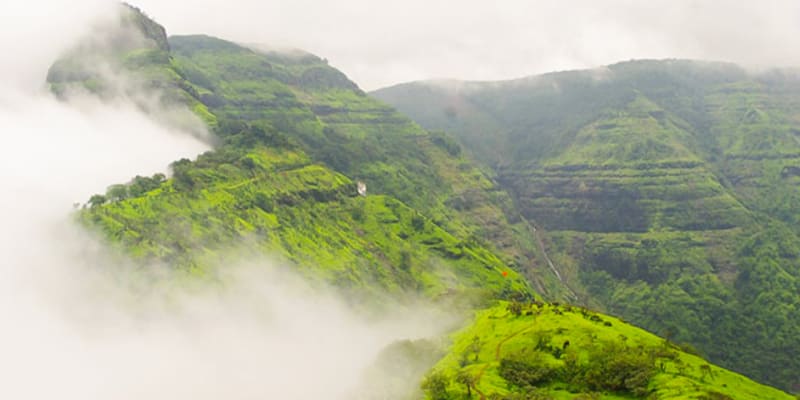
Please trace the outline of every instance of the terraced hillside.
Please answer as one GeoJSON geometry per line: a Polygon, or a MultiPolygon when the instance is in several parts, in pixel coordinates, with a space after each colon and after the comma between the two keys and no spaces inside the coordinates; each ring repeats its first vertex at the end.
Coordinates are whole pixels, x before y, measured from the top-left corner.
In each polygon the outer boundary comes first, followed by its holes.
{"type": "Polygon", "coordinates": [[[122,6],[121,22],[107,36],[114,46],[82,45],[54,64],[49,75],[52,90],[67,97],[74,91],[88,91],[106,98],[124,95],[137,102],[141,93],[156,94],[156,108],[190,107],[212,130],[215,149],[194,161],[180,160],[172,164],[172,176],[137,177],[127,183],[109,187],[105,194],[94,196],[80,218],[130,253],[146,261],[163,263],[199,274],[207,272],[209,266],[230,263],[247,255],[279,254],[314,278],[330,282],[350,294],[398,299],[404,295],[490,297],[531,297],[532,290],[516,269],[537,276],[523,261],[535,256],[535,246],[518,240],[520,227],[512,227],[500,205],[511,200],[460,153],[460,147],[449,137],[430,134],[388,107],[365,96],[351,81],[318,57],[300,52],[261,52],[207,36],[166,38],[164,30],[134,7],[122,6]],[[80,61],[86,57],[108,65],[114,70],[112,75],[103,74],[80,61]],[[156,55],[144,63],[129,63],[131,59],[145,53],[156,55]],[[137,82],[121,91],[112,90],[116,81],[137,82]],[[358,196],[356,180],[366,182],[367,196],[358,196]]]}
{"type": "Polygon", "coordinates": [[[799,280],[797,207],[800,194],[797,184],[800,80],[793,71],[774,71],[754,75],[730,64],[670,60],[628,62],[594,70],[556,73],[505,82],[424,82],[401,85],[374,92],[374,96],[396,106],[426,128],[456,135],[468,151],[494,170],[502,187],[510,192],[523,216],[540,229],[546,249],[562,275],[584,304],[595,305],[676,341],[692,343],[713,361],[786,389],[800,385],[799,362],[785,355],[800,350],[799,280]]]}
{"type": "Polygon", "coordinates": [[[298,149],[255,145],[245,153],[225,148],[202,156],[196,161],[181,160],[173,164],[174,176],[170,179],[138,177],[130,184],[110,187],[107,199],[93,199],[95,204],[81,214],[88,226],[100,227],[106,236],[125,248],[137,258],[150,263],[160,262],[198,274],[204,274],[209,267],[252,261],[267,254],[295,265],[310,279],[328,282],[357,298],[367,296],[375,302],[412,294],[434,297],[457,294],[510,297],[530,294],[527,283],[492,253],[481,246],[458,239],[400,201],[385,195],[359,196],[351,179],[313,162],[298,149]]]}
{"type": "MultiPolygon", "coordinates": [[[[460,146],[448,136],[428,133],[389,107],[366,96],[347,78],[318,57],[298,51],[290,53],[261,52],[206,36],[171,37],[175,61],[214,114],[222,120],[262,124],[286,135],[315,161],[323,163],[353,179],[365,182],[370,193],[391,195],[418,210],[436,224],[460,237],[481,243],[500,254],[505,262],[534,280],[540,290],[559,294],[564,290],[548,271],[535,266],[543,264],[537,258],[538,249],[528,238],[528,227],[520,221],[509,196],[461,154],[460,146]]],[[[224,138],[236,124],[221,124],[217,133],[224,138]]]]}

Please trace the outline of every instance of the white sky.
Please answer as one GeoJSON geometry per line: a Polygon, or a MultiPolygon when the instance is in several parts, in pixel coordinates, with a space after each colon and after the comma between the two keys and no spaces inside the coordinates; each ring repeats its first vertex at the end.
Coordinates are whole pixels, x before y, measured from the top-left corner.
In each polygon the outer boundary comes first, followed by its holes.
{"type": "MultiPolygon", "coordinates": [[[[303,48],[327,59],[367,90],[412,80],[446,78],[481,80],[505,79],[558,70],[593,67],[636,58],[691,58],[737,62],[751,67],[800,66],[800,1],[794,0],[545,0],[447,0],[129,0],[165,26],[170,34],[205,33],[240,42],[303,48]]],[[[91,15],[114,0],[11,0],[0,5],[0,46],[4,51],[0,72],[6,72],[6,64],[24,60],[24,70],[16,69],[21,78],[41,79],[54,49],[61,48],[77,36],[91,15]],[[30,68],[32,58],[40,57],[38,68],[30,68]]]]}
{"type": "Polygon", "coordinates": [[[202,32],[242,42],[261,42],[274,45],[299,47],[327,58],[364,88],[369,90],[405,81],[435,78],[448,78],[490,80],[510,78],[557,70],[592,67],[635,58],[695,58],[737,62],[753,66],[777,66],[800,65],[800,1],[792,0],[729,1],[671,0],[568,0],[550,1],[528,0],[448,0],[337,0],[131,0],[165,26],[171,34],[202,32]]]}

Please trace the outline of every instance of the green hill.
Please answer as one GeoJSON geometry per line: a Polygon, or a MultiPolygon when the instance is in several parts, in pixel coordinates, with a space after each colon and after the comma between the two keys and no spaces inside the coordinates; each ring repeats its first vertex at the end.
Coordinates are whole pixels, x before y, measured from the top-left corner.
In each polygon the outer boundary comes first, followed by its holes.
{"type": "Polygon", "coordinates": [[[797,181],[800,121],[796,105],[800,97],[800,80],[792,70],[750,74],[731,64],[671,60],[628,62],[594,70],[555,73],[505,82],[429,82],[405,84],[375,92],[374,96],[396,106],[428,129],[444,130],[458,137],[468,151],[494,170],[502,187],[510,192],[523,217],[543,229],[547,250],[568,284],[582,300],[680,342],[690,342],[713,361],[786,389],[800,385],[800,361],[791,355],[800,350],[799,283],[800,279],[797,181]]]}
{"type": "MultiPolygon", "coordinates": [[[[171,175],[138,176],[92,197],[76,217],[87,227],[101,232],[110,243],[143,263],[166,266],[186,273],[186,278],[214,279],[214,268],[261,257],[278,258],[311,280],[327,282],[366,308],[379,308],[383,302],[433,298],[446,304],[473,307],[498,299],[530,302],[534,297],[571,298],[572,294],[544,251],[546,246],[535,227],[527,221],[510,192],[496,182],[494,171],[485,172],[463,154],[461,146],[448,134],[426,131],[388,106],[364,94],[357,86],[323,59],[306,53],[264,51],[205,36],[166,37],[165,30],[135,8],[124,6],[120,26],[107,33],[113,46],[82,45],[53,64],[48,79],[54,92],[66,97],[74,90],[91,92],[105,98],[128,96],[148,113],[187,106],[213,131],[214,149],[193,160],[181,159],[171,164],[171,175]],[[95,65],[80,60],[93,60],[108,65],[114,74],[99,73],[95,65]],[[116,86],[118,75],[135,85],[116,86]],[[359,181],[366,185],[366,195],[358,194],[359,181]]],[[[683,388],[698,379],[660,374],[660,388],[683,388]]],[[[746,394],[762,390],[751,382],[733,383],[728,373],[719,372],[726,380],[718,382],[746,394]]],[[[621,324],[603,327],[603,335],[649,336],[621,324]]],[[[592,341],[576,333],[574,351],[594,356],[592,341]]],[[[585,383],[565,390],[597,390],[615,394],[619,388],[585,383]]],[[[692,160],[691,154],[670,141],[676,151],[665,162],[692,160]]],[[[584,326],[567,311],[560,311],[564,324],[578,331],[584,326]]],[[[444,367],[463,346],[459,338],[440,365],[444,367]]],[[[718,378],[702,376],[697,391],[718,389],[716,380],[705,385],[702,380],[718,378]]],[[[474,387],[488,393],[491,370],[474,387]]],[[[497,338],[517,326],[510,320],[508,327],[496,326],[497,338]]],[[[733,210],[731,218],[750,219],[752,212],[733,210]]],[[[652,107],[644,101],[630,109],[633,120],[642,107],[652,107]]],[[[710,175],[697,181],[717,190],[710,175]]],[[[480,318],[471,329],[487,331],[480,318]]],[[[499,307],[481,314],[497,316],[499,307]]],[[[625,372],[639,364],[621,366],[625,372]]],[[[555,382],[547,390],[560,391],[555,382]]],[[[528,367],[519,363],[520,374],[528,367]]],[[[701,363],[693,357],[687,364],[701,363]]],[[[509,389],[495,389],[504,395],[509,389]]]]}
{"type": "MultiPolygon", "coordinates": [[[[565,288],[544,268],[540,250],[532,240],[530,227],[521,220],[507,193],[499,189],[493,180],[462,155],[460,146],[446,135],[429,133],[389,107],[365,95],[343,74],[327,65],[325,60],[300,51],[288,53],[262,52],[206,36],[170,37],[175,60],[204,101],[219,119],[267,125],[286,135],[315,160],[352,178],[366,182],[369,192],[390,195],[414,208],[441,227],[459,237],[479,242],[499,255],[503,261],[532,280],[539,291],[563,297],[565,288]]],[[[221,137],[229,134],[227,126],[221,125],[217,132],[221,137]]]]}
{"type": "Polygon", "coordinates": [[[709,364],[698,356],[684,352],[676,345],[615,318],[595,313],[582,308],[552,304],[502,303],[494,307],[478,312],[474,322],[468,327],[454,334],[452,349],[429,373],[422,384],[429,399],[479,398],[484,399],[604,399],[651,398],[664,399],[790,399],[794,397],[775,389],[758,384],[742,376],[709,364]]]}
{"type": "Polygon", "coordinates": [[[124,39],[125,46],[80,46],[52,66],[49,76],[53,91],[67,95],[73,90],[87,90],[104,97],[126,95],[136,99],[139,91],[160,93],[158,106],[189,106],[206,121],[215,135],[216,149],[193,160],[180,160],[172,164],[172,176],[137,177],[128,183],[109,187],[105,194],[94,196],[80,217],[88,226],[103,231],[110,240],[143,261],[169,264],[201,276],[211,267],[232,262],[231,256],[279,255],[311,277],[329,282],[352,295],[397,298],[408,296],[529,297],[533,293],[527,281],[519,276],[517,260],[533,256],[518,239],[524,233],[507,222],[502,203],[510,204],[509,197],[462,155],[451,138],[430,134],[386,106],[364,95],[344,74],[328,66],[323,59],[301,52],[261,52],[208,36],[173,37],[164,45],[164,29],[140,28],[158,26],[134,7],[122,6],[121,24],[108,34],[112,43],[124,39]],[[119,77],[96,74],[80,61],[87,57],[115,66],[116,73],[138,83],[122,93],[109,89],[119,77]],[[126,61],[144,51],[162,55],[142,64],[131,64],[126,61]],[[367,197],[357,195],[356,181],[366,183],[367,197]]]}

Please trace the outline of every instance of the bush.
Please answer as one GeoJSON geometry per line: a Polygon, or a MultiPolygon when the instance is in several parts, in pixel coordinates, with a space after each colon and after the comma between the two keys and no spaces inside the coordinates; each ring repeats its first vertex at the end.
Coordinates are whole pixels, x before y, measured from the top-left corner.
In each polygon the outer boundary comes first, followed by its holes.
{"type": "Polygon", "coordinates": [[[107,202],[107,200],[106,196],[98,194],[94,194],[89,200],[89,203],[92,208],[97,207],[107,202]]]}
{"type": "Polygon", "coordinates": [[[420,215],[414,215],[416,216],[412,217],[411,224],[415,231],[419,232],[423,230],[425,226],[425,218],[420,215]]]}
{"type": "Polygon", "coordinates": [[[456,157],[460,155],[462,150],[460,145],[451,137],[442,132],[435,132],[431,134],[431,138],[432,142],[449,153],[452,156],[456,157]]]}
{"type": "Polygon", "coordinates": [[[500,360],[499,374],[507,381],[517,386],[522,387],[536,386],[548,383],[558,376],[558,368],[550,364],[549,365],[540,352],[536,352],[532,358],[526,360],[504,359],[500,360]]]}
{"type": "Polygon", "coordinates": [[[449,379],[443,372],[432,372],[424,378],[421,384],[421,387],[429,398],[433,400],[447,400],[451,398],[447,390],[447,387],[449,383],[449,379]]]}
{"type": "Polygon", "coordinates": [[[607,344],[591,355],[585,374],[586,385],[593,390],[620,392],[628,392],[638,396],[646,396],[649,392],[649,381],[657,372],[654,359],[642,351],[638,351],[627,346],[616,344],[607,344]]]}
{"type": "Polygon", "coordinates": [[[272,199],[268,197],[265,193],[261,192],[256,192],[254,199],[254,204],[260,208],[264,211],[269,213],[273,212],[274,208],[274,203],[272,199]]]}

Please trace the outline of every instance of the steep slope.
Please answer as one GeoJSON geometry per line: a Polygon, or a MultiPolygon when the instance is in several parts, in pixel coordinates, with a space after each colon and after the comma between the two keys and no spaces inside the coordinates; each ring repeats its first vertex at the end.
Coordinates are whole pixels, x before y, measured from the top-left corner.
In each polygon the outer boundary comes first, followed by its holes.
{"type": "Polygon", "coordinates": [[[585,303],[594,304],[654,331],[696,346],[713,361],[787,389],[800,384],[799,363],[786,355],[800,350],[800,317],[797,313],[799,279],[797,207],[800,193],[796,184],[798,115],[795,106],[800,96],[798,76],[790,71],[776,71],[754,76],[730,64],[670,60],[626,62],[595,70],[556,73],[507,82],[487,83],[432,82],[407,84],[375,92],[374,96],[398,107],[429,129],[441,129],[457,136],[470,152],[495,170],[502,187],[510,191],[523,216],[546,231],[542,236],[551,258],[585,303]]]}
{"type": "MultiPolygon", "coordinates": [[[[160,108],[188,106],[214,130],[217,148],[194,161],[180,160],[172,164],[172,179],[160,174],[109,187],[105,195],[93,196],[80,218],[142,261],[162,263],[198,274],[207,274],[209,267],[238,262],[266,254],[278,254],[313,278],[331,283],[349,295],[375,298],[432,297],[531,297],[530,287],[494,250],[495,246],[472,235],[478,221],[448,204],[450,197],[471,189],[478,192],[475,198],[492,195],[493,184],[466,160],[446,148],[445,137],[432,137],[407,119],[363,95],[353,83],[318,57],[303,53],[257,52],[219,39],[197,36],[166,40],[165,30],[132,6],[120,6],[121,18],[100,35],[100,42],[91,38],[54,64],[48,77],[54,92],[68,96],[71,91],[85,90],[109,100],[121,98],[132,100],[158,117],[160,108]],[[359,197],[356,184],[347,174],[369,183],[369,195],[359,197]],[[460,190],[454,184],[468,179],[476,184],[460,190]],[[106,74],[94,64],[106,63],[114,73],[106,74]],[[130,62],[141,54],[149,54],[144,62],[130,62]]],[[[503,211],[487,202],[483,214],[504,219],[503,211]]]]}
{"type": "Polygon", "coordinates": [[[63,97],[88,92],[108,100],[123,98],[132,101],[138,106],[163,122],[179,126],[185,129],[196,131],[203,130],[191,119],[199,117],[209,126],[216,126],[216,120],[201,101],[199,95],[183,76],[183,72],[174,64],[165,29],[133,6],[122,4],[118,7],[119,15],[95,26],[87,38],[57,60],[48,71],[47,81],[52,91],[63,97]],[[188,108],[193,114],[184,112],[188,108]]]}
{"type": "Polygon", "coordinates": [[[262,124],[285,134],[314,159],[352,178],[365,182],[370,193],[389,194],[418,210],[436,224],[459,237],[478,242],[499,254],[505,262],[531,279],[539,291],[557,299],[569,293],[545,265],[541,252],[531,238],[531,227],[520,220],[509,196],[461,154],[460,146],[446,135],[427,132],[389,107],[366,96],[340,72],[328,66],[325,60],[300,51],[282,52],[255,50],[206,36],[184,36],[170,38],[175,61],[204,101],[221,122],[217,131],[222,138],[239,128],[232,121],[262,124]]]}
{"type": "Polygon", "coordinates": [[[245,152],[229,146],[201,156],[196,162],[182,160],[173,164],[174,176],[170,179],[137,177],[131,184],[110,187],[107,198],[93,198],[93,205],[81,214],[87,225],[101,227],[105,235],[121,245],[138,258],[149,263],[162,262],[203,275],[210,266],[247,262],[269,255],[292,263],[310,279],[327,281],[352,296],[370,296],[373,300],[412,295],[431,297],[471,292],[504,297],[526,296],[528,285],[486,248],[456,238],[398,200],[384,195],[359,196],[351,179],[313,162],[298,149],[255,144],[245,152]]]}
{"type": "Polygon", "coordinates": [[[470,397],[484,399],[613,399],[636,398],[680,399],[790,399],[794,397],[776,389],[758,384],[742,376],[709,364],[698,356],[684,352],[672,343],[612,317],[597,314],[582,308],[552,304],[533,304],[503,303],[478,313],[473,324],[453,335],[453,345],[449,352],[434,368],[423,383],[428,398],[439,399],[470,397]]]}

